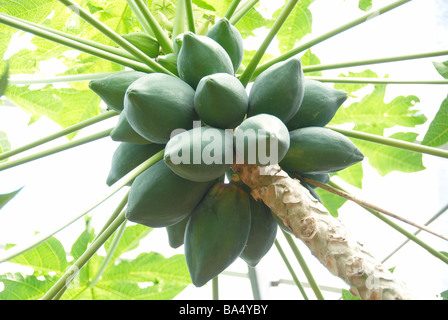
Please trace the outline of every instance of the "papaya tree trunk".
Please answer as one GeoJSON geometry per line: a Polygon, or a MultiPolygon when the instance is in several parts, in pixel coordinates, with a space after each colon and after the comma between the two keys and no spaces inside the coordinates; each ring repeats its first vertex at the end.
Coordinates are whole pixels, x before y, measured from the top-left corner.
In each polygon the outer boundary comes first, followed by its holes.
{"type": "Polygon", "coordinates": [[[241,181],[251,188],[251,193],[255,200],[262,200],[293,234],[297,238],[303,241],[314,255],[331,273],[345,281],[351,287],[350,292],[364,300],[406,300],[416,298],[403,283],[394,278],[391,272],[387,269],[376,259],[351,235],[349,231],[337,218],[333,217],[325,207],[311,195],[307,189],[300,184],[299,180],[290,178],[278,165],[263,167],[244,164],[234,164],[233,169],[238,175],[241,181]]]}

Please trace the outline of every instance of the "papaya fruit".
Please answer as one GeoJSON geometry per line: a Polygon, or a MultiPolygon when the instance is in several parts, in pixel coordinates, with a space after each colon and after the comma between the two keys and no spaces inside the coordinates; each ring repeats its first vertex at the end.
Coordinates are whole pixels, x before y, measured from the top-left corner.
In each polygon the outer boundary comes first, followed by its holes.
{"type": "Polygon", "coordinates": [[[174,52],[175,54],[179,54],[180,50],[182,46],[183,39],[184,33],[180,33],[182,34],[178,34],[173,40],[173,46],[174,52]]]}
{"type": "Polygon", "coordinates": [[[198,118],[194,108],[194,90],[186,83],[179,79],[172,76],[160,73],[151,73],[137,80],[131,84],[126,92],[124,110],[127,119],[132,128],[141,136],[154,143],[162,144],[167,143],[170,138],[172,131],[176,129],[189,129],[193,127],[193,121],[198,118]]]}
{"type": "Polygon", "coordinates": [[[327,128],[319,127],[307,127],[294,130],[290,132],[290,147],[284,158],[279,164],[285,171],[291,171],[299,173],[329,173],[341,170],[363,160],[364,156],[362,153],[350,139],[339,133],[327,128]]]}
{"type": "Polygon", "coordinates": [[[330,180],[330,175],[329,173],[325,173],[305,174],[304,173],[298,174],[299,173],[288,171],[290,172],[287,172],[290,177],[296,179],[300,180],[301,183],[309,185],[311,188],[315,189],[318,187],[314,185],[305,181],[301,178],[301,176],[309,178],[314,180],[323,184],[327,184],[330,180]]]}
{"type": "Polygon", "coordinates": [[[133,182],[129,194],[128,205],[125,215],[128,220],[143,225],[154,228],[170,226],[186,218],[199,203],[206,193],[213,185],[215,181],[207,182],[195,182],[184,179],[175,174],[166,165],[163,161],[159,161],[140,174],[133,182]]]}
{"type": "Polygon", "coordinates": [[[184,244],[184,238],[186,226],[188,222],[189,218],[189,216],[187,216],[187,217],[176,223],[172,225],[166,227],[166,230],[170,247],[175,249],[178,248],[184,244]]]}
{"type": "Polygon", "coordinates": [[[164,156],[164,160],[167,165],[173,172],[181,177],[192,181],[201,182],[214,180],[224,175],[233,163],[233,136],[231,130],[227,130],[211,127],[195,127],[195,128],[185,131],[174,136],[170,139],[166,145],[164,156]]]}
{"type": "Polygon", "coordinates": [[[127,89],[133,82],[147,74],[143,72],[133,71],[124,71],[120,72],[116,72],[106,77],[99,79],[93,80],[89,82],[89,88],[97,94],[104,102],[109,108],[119,113],[123,110],[124,106],[124,102],[125,94],[127,89]]]}
{"type": "Polygon", "coordinates": [[[298,111],[286,124],[289,130],[294,130],[299,128],[315,126],[323,127],[330,122],[341,105],[345,102],[349,95],[344,91],[335,89],[318,81],[310,79],[305,79],[305,92],[302,102],[298,111]]]}
{"type": "Polygon", "coordinates": [[[278,118],[269,114],[258,114],[244,120],[236,129],[234,133],[234,141],[236,160],[237,163],[244,163],[253,164],[261,166],[276,164],[283,159],[289,149],[290,141],[289,132],[283,122],[278,118]]]}
{"type": "MultiPolygon", "coordinates": [[[[118,145],[112,157],[111,166],[109,173],[106,180],[106,183],[109,187],[119,180],[139,165],[163,149],[165,145],[155,144],[150,144],[142,145],[125,142],[123,142],[118,145]]],[[[127,185],[129,186],[133,183],[131,182],[127,185]]]]}
{"type": "Polygon", "coordinates": [[[294,57],[275,64],[262,72],[253,83],[249,93],[249,98],[248,117],[264,113],[274,115],[286,124],[298,111],[303,99],[305,89],[304,86],[304,77],[302,69],[301,62],[299,58],[294,57]]]}
{"type": "Polygon", "coordinates": [[[195,109],[198,115],[203,122],[208,125],[219,128],[234,128],[240,124],[244,119],[248,108],[248,97],[245,89],[241,82],[234,76],[224,73],[217,73],[203,77],[200,81],[195,92],[194,103],[195,109]]]}
{"type": "Polygon", "coordinates": [[[246,192],[234,184],[216,183],[207,193],[204,198],[194,210],[191,214],[185,230],[184,248],[185,258],[193,284],[199,288],[223,271],[239,257],[245,246],[249,235],[251,219],[249,196],[246,192]]]}
{"type": "Polygon", "coordinates": [[[250,200],[251,222],[249,236],[244,249],[240,256],[248,265],[255,267],[271,248],[275,240],[277,232],[277,224],[272,215],[271,209],[261,201],[256,201],[253,197],[249,196],[250,200]]]}
{"type": "Polygon", "coordinates": [[[175,53],[168,53],[170,54],[162,55],[158,56],[155,60],[161,65],[165,68],[171,72],[176,75],[178,75],[177,66],[177,54],[175,53]]]}
{"type": "Polygon", "coordinates": [[[240,66],[242,62],[244,54],[244,50],[243,39],[240,33],[237,28],[230,23],[227,18],[221,18],[216,24],[212,26],[206,34],[206,36],[214,40],[221,45],[228,54],[231,59],[233,66],[235,74],[240,66]]]}
{"type": "Polygon", "coordinates": [[[113,141],[123,142],[127,142],[137,144],[148,144],[153,143],[146,139],[141,136],[132,128],[127,120],[124,112],[121,112],[118,118],[118,121],[115,127],[111,130],[110,136],[113,141]]]}
{"type": "Polygon", "coordinates": [[[125,39],[144,53],[151,58],[154,58],[158,56],[160,51],[160,45],[157,40],[153,37],[141,32],[132,32],[121,36],[125,39]]]}
{"type": "Polygon", "coordinates": [[[197,35],[191,32],[188,32],[184,34],[181,48],[178,55],[177,67],[180,78],[187,83],[195,90],[200,80],[205,76],[217,73],[226,73],[234,75],[234,71],[232,62],[229,56],[222,46],[212,39],[204,35],[197,35]]]}

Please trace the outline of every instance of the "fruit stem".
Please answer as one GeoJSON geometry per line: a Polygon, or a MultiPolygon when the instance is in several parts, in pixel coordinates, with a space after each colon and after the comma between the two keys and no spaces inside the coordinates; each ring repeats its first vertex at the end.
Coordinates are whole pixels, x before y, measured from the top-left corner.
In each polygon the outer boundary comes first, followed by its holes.
{"type": "Polygon", "coordinates": [[[289,0],[274,23],[271,29],[266,37],[256,52],[244,71],[239,78],[244,87],[246,87],[250,81],[254,72],[255,71],[265,52],[273,39],[279,31],[281,27],[288,17],[294,8],[298,1],[299,0],[289,0]]]}
{"type": "Polygon", "coordinates": [[[242,0],[233,0],[231,4],[229,6],[225,14],[224,13],[224,17],[228,19],[229,20],[231,18],[238,6],[241,1],[242,0]]]}
{"type": "Polygon", "coordinates": [[[367,207],[378,212],[388,216],[396,219],[421,230],[423,230],[440,238],[448,241],[448,238],[432,231],[423,226],[422,226],[407,219],[397,215],[389,211],[379,207],[364,200],[358,198],[346,192],[336,188],[327,185],[306,177],[301,177],[304,181],[310,183],[315,186],[337,195],[341,197],[356,203],[363,207],[367,207]]]}
{"type": "Polygon", "coordinates": [[[257,274],[255,267],[251,267],[250,265],[247,265],[248,269],[248,276],[251,284],[252,292],[254,300],[261,300],[261,296],[259,286],[257,274]]]}
{"type": "Polygon", "coordinates": [[[372,84],[418,84],[422,85],[427,84],[431,85],[436,84],[448,84],[448,80],[415,80],[393,79],[383,78],[379,79],[379,78],[346,77],[344,76],[335,78],[313,77],[309,76],[305,76],[305,78],[312,80],[329,83],[349,83],[372,84]]]}
{"type": "MultiPolygon", "coordinates": [[[[111,197],[124,187],[128,185],[128,183],[134,180],[138,175],[162,159],[163,157],[164,150],[162,150],[135,168],[111,186],[112,190],[110,191],[98,202],[85,211],[66,222],[62,225],[46,233],[39,233],[31,243],[21,245],[17,245],[7,250],[0,258],[0,263],[9,260],[38,245],[79,219],[91,211],[111,197]]],[[[117,217],[113,222],[117,221],[117,217]]],[[[100,235],[102,236],[104,232],[100,235]]]]}
{"type": "Polygon", "coordinates": [[[173,30],[172,38],[173,42],[174,40],[178,35],[183,33],[185,29],[185,9],[184,0],[177,0],[176,12],[175,14],[173,30]]]}
{"type": "Polygon", "coordinates": [[[108,111],[97,116],[93,117],[74,125],[68,127],[62,130],[27,144],[4,153],[0,154],[0,161],[20,153],[49,142],[61,137],[68,135],[87,127],[118,115],[118,113],[114,111],[108,111]]]}
{"type": "Polygon", "coordinates": [[[283,230],[281,230],[290,247],[294,254],[304,273],[308,281],[310,286],[312,289],[318,300],[325,300],[321,292],[319,287],[316,282],[309,268],[299,250],[294,240],[291,236],[291,235],[287,233],[283,230]]]}
{"type": "Polygon", "coordinates": [[[27,32],[31,33],[37,36],[60,44],[98,57],[125,66],[129,67],[135,70],[147,72],[153,72],[153,70],[146,65],[132,59],[128,59],[118,55],[108,52],[80,42],[76,41],[70,39],[54,33],[20,21],[15,18],[0,13],[0,22],[11,27],[27,32]]]}
{"type": "Polygon", "coordinates": [[[147,35],[153,35],[153,32],[151,27],[148,22],[144,17],[138,6],[136,4],[134,0],[126,0],[128,5],[131,9],[134,14],[142,27],[142,28],[147,35]]]}
{"type": "Polygon", "coordinates": [[[219,300],[219,276],[214,276],[216,277],[212,278],[212,300],[219,300]]]}
{"type": "Polygon", "coordinates": [[[389,138],[362,132],[337,128],[330,126],[325,126],[328,128],[352,138],[363,140],[375,143],[381,144],[398,148],[410,151],[427,154],[439,157],[448,158],[448,150],[444,150],[439,148],[436,148],[414,143],[403,141],[397,139],[389,138]]]}
{"type": "Polygon", "coordinates": [[[91,135],[75,140],[69,142],[52,148],[29,155],[23,157],[19,159],[12,160],[2,164],[0,164],[0,171],[1,171],[17,166],[51,155],[82,145],[88,143],[104,138],[109,136],[113,128],[110,128],[91,135]]]}
{"type": "Polygon", "coordinates": [[[155,18],[151,13],[145,3],[141,0],[133,0],[139,9],[145,19],[149,24],[164,53],[166,54],[174,52],[172,42],[165,31],[162,28],[155,18]]]}
{"type": "MultiPolygon", "coordinates": [[[[101,32],[107,37],[127,51],[133,55],[142,62],[148,66],[155,71],[165,73],[177,77],[172,73],[166,69],[149,57],[143,52],[114,31],[105,24],[100,21],[80,6],[71,0],[57,0],[60,2],[76,14],[94,27],[101,32]]],[[[156,36],[157,39],[161,45],[160,39],[156,36]]],[[[139,0],[135,3],[139,6],[139,0]]]]}
{"type": "Polygon", "coordinates": [[[309,300],[309,299],[304,289],[292,267],[278,240],[279,239],[275,239],[274,243],[282,259],[290,273],[293,279],[293,280],[301,293],[304,299],[305,300],[309,300]]]}
{"type": "Polygon", "coordinates": [[[296,55],[320,43],[354,27],[368,21],[404,4],[412,0],[400,0],[392,3],[383,7],[368,13],[343,25],[321,35],[295,48],[275,58],[268,61],[257,68],[254,73],[254,77],[256,77],[262,72],[272,65],[278,62],[286,60],[291,57],[296,55]]]}
{"type": "Polygon", "coordinates": [[[45,294],[40,300],[52,300],[59,292],[63,287],[68,286],[71,281],[77,275],[79,271],[90,259],[108,239],[126,220],[125,215],[125,211],[122,211],[120,215],[116,218],[97,239],[93,241],[91,245],[87,249],[76,261],[58,280],[45,294]]]}
{"type": "Polygon", "coordinates": [[[195,27],[193,11],[192,2],[191,0],[185,0],[185,4],[186,14],[188,29],[189,31],[195,33],[195,27]]]}
{"type": "MultiPolygon", "coordinates": [[[[429,245],[422,241],[414,235],[404,229],[375,210],[365,206],[361,206],[366,210],[393,228],[397,231],[401,233],[410,240],[411,240],[426,250],[431,254],[445,263],[448,264],[448,257],[442,254],[442,253],[431,247],[429,245]]],[[[344,192],[345,190],[335,183],[330,180],[329,185],[344,192]]]]}
{"type": "MultiPolygon", "coordinates": [[[[448,210],[448,204],[447,204],[432,217],[423,225],[427,226],[428,225],[439,217],[448,210]]],[[[395,249],[382,260],[382,264],[383,263],[386,261],[397,252],[412,239],[407,238],[404,242],[395,249]]],[[[417,231],[412,234],[415,236],[422,231],[420,230],[422,229],[418,229],[417,231]]]]}
{"type": "Polygon", "coordinates": [[[236,25],[252,8],[260,1],[258,0],[249,0],[240,6],[240,8],[238,8],[229,20],[230,23],[234,25],[236,25]]]}
{"type": "Polygon", "coordinates": [[[408,60],[419,59],[439,56],[448,55],[448,50],[444,50],[442,51],[436,51],[426,52],[415,54],[402,55],[396,56],[371,59],[352,61],[338,63],[313,65],[303,67],[303,73],[309,73],[319,71],[357,66],[361,66],[373,64],[396,62],[408,60]]]}

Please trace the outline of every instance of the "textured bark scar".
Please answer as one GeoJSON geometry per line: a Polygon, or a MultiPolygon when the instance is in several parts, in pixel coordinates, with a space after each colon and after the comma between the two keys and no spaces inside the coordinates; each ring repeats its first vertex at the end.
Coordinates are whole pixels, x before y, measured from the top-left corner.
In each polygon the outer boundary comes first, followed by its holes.
{"type": "Polygon", "coordinates": [[[354,239],[350,232],[337,218],[333,217],[323,205],[313,197],[305,187],[297,179],[293,179],[277,165],[269,166],[261,168],[253,165],[235,164],[232,169],[238,175],[240,180],[248,186],[254,199],[263,201],[291,232],[297,238],[302,240],[308,247],[316,258],[333,274],[344,280],[351,288],[351,293],[365,300],[415,299],[404,284],[394,278],[390,271],[383,267],[380,262],[364,249],[363,245],[354,239]]]}

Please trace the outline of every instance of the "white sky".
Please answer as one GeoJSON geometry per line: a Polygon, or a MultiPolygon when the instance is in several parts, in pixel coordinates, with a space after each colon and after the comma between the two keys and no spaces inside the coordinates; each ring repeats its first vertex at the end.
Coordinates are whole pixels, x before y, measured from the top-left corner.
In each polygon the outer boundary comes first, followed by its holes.
{"type": "MultiPolygon", "coordinates": [[[[109,192],[105,182],[110,166],[110,160],[117,144],[107,139],[100,141],[18,167],[0,172],[0,194],[25,186],[16,198],[0,211],[0,243],[30,241],[36,231],[51,230],[51,223],[57,225],[87,209],[109,192]]],[[[435,16],[440,13],[436,6],[436,0],[416,0],[396,10],[316,46],[313,50],[323,63],[327,63],[446,49],[448,48],[448,28],[436,23],[435,16]]],[[[392,173],[383,178],[366,165],[363,191],[345,186],[357,195],[418,223],[423,224],[447,203],[447,160],[424,155],[424,165],[429,169],[414,174],[392,173]]],[[[397,266],[394,273],[423,299],[433,299],[441,292],[448,289],[448,267],[414,244],[409,244],[385,264],[389,267],[397,266]]],[[[354,205],[347,203],[340,212],[340,218],[376,257],[381,259],[403,241],[404,237],[354,205]]],[[[60,130],[45,118],[30,126],[26,125],[30,117],[17,109],[0,107],[0,131],[6,132],[13,148],[60,130]]],[[[301,299],[298,289],[290,285],[269,288],[270,281],[292,279],[274,247],[257,267],[263,299],[301,299]]],[[[345,23],[362,14],[360,10],[353,7],[354,0],[327,0],[315,2],[311,8],[314,14],[313,37],[345,23]]],[[[417,95],[421,101],[417,106],[429,119],[427,124],[419,128],[423,134],[443,99],[447,96],[448,90],[439,86],[415,86],[389,85],[388,99],[400,95],[417,95]]],[[[440,79],[430,61],[445,61],[444,57],[383,65],[367,66],[382,76],[389,74],[390,78],[411,79],[440,79]]],[[[225,299],[252,299],[249,280],[227,276],[220,276],[220,298],[225,299]]],[[[341,281],[328,273],[301,242],[297,243],[311,269],[316,280],[320,285],[347,288],[341,281]]],[[[182,253],[182,249],[173,250],[168,246],[165,231],[159,228],[146,238],[142,246],[146,252],[152,250],[167,255],[182,253]]],[[[114,197],[96,209],[93,220],[97,231],[103,224],[121,197],[114,197]]],[[[68,249],[84,227],[82,219],[56,235],[68,249]]],[[[211,299],[211,285],[200,288],[190,287],[176,298],[182,299],[211,299]]],[[[420,238],[441,251],[448,251],[447,243],[423,232],[420,238]]],[[[306,281],[281,234],[278,239],[295,267],[300,281],[306,281]]],[[[435,231],[446,234],[448,219],[446,214],[429,226],[435,231]]],[[[115,124],[116,118],[79,133],[79,137],[107,128],[115,124]]],[[[228,270],[243,273],[247,271],[245,264],[239,258],[228,270]]],[[[337,299],[340,295],[322,291],[326,299],[337,299]]],[[[325,76],[337,76],[342,70],[325,71],[325,76]]],[[[375,7],[382,6],[392,1],[373,0],[375,7]]],[[[9,264],[0,264],[0,273],[11,269],[9,264]]],[[[308,296],[314,298],[312,291],[307,290],[308,296]]],[[[60,144],[60,140],[45,146],[60,144]]],[[[352,68],[352,72],[366,68],[352,68]]]]}

